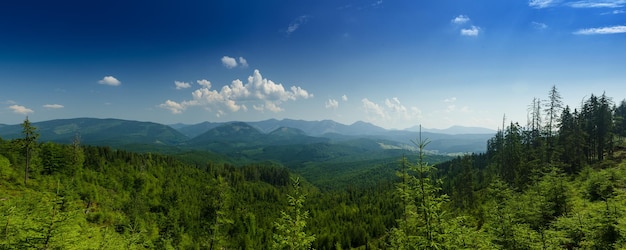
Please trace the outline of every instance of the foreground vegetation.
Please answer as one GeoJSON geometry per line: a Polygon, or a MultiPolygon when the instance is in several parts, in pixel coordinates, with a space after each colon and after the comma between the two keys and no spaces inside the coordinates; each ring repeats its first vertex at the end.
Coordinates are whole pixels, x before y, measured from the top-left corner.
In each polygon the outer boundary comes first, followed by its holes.
{"type": "MultiPolygon", "coordinates": [[[[103,147],[81,145],[78,136],[72,145],[38,142],[36,129],[26,119],[22,139],[0,140],[0,249],[308,249],[339,249],[343,248],[386,249],[615,249],[626,248],[626,152],[623,139],[626,134],[626,101],[616,106],[607,96],[591,96],[578,108],[562,107],[558,91],[553,87],[546,101],[532,100],[527,126],[511,122],[489,140],[486,153],[467,155],[433,166],[425,154],[429,141],[418,138],[415,143],[419,151],[413,156],[379,164],[362,172],[354,163],[346,166],[350,171],[331,172],[327,177],[337,181],[365,179],[353,185],[301,179],[286,167],[270,162],[233,166],[224,159],[217,161],[190,160],[195,154],[168,155],[130,152],[103,147]],[[395,179],[385,177],[390,168],[398,171],[395,179]]],[[[315,171],[316,166],[303,164],[301,171],[315,171]]],[[[331,167],[341,168],[338,161],[331,167]]]]}

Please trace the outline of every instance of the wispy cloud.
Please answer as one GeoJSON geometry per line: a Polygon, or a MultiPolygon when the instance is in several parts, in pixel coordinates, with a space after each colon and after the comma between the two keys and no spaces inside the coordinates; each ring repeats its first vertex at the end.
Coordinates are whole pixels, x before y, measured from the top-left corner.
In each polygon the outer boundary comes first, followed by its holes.
{"type": "Polygon", "coordinates": [[[456,101],[458,99],[455,97],[450,97],[452,98],[447,98],[442,101],[445,103],[452,103],[456,101]]]}
{"type": "Polygon", "coordinates": [[[343,94],[345,95],[342,95],[342,100],[345,101],[343,102],[348,101],[348,99],[347,95],[343,94]]]}
{"type": "Polygon", "coordinates": [[[64,108],[64,106],[59,104],[47,104],[43,105],[44,108],[53,109],[57,109],[64,108]]]}
{"type": "Polygon", "coordinates": [[[601,15],[605,15],[612,14],[614,15],[626,13],[626,11],[619,9],[621,10],[614,10],[602,13],[601,14],[601,15]]]}
{"type": "Polygon", "coordinates": [[[619,8],[624,7],[625,3],[626,5],[626,0],[587,0],[583,1],[577,1],[568,3],[567,5],[574,8],[619,8]]]}
{"type": "Polygon", "coordinates": [[[366,98],[361,99],[363,106],[367,114],[375,116],[378,118],[382,118],[382,119],[386,118],[386,115],[383,108],[379,105],[373,102],[366,98]]]}
{"type": "Polygon", "coordinates": [[[544,30],[548,28],[548,25],[544,23],[534,21],[532,22],[531,23],[532,27],[538,30],[544,30]]]}
{"type": "Polygon", "coordinates": [[[112,86],[117,86],[121,85],[121,82],[119,80],[112,76],[105,76],[105,77],[97,82],[100,84],[112,86]]]}
{"type": "Polygon", "coordinates": [[[528,3],[529,6],[535,8],[540,9],[554,6],[555,5],[561,1],[555,0],[530,0],[528,3]]]}
{"type": "Polygon", "coordinates": [[[18,105],[12,105],[8,108],[11,109],[14,113],[26,115],[30,113],[34,113],[35,112],[31,109],[24,106],[18,105]]]}
{"type": "Polygon", "coordinates": [[[328,109],[334,109],[338,108],[339,104],[338,100],[330,99],[325,103],[325,107],[328,109]]]}
{"type": "Polygon", "coordinates": [[[480,27],[472,25],[470,28],[466,29],[461,29],[460,34],[464,36],[478,36],[480,32],[480,27]]]}
{"type": "Polygon", "coordinates": [[[158,106],[169,110],[174,114],[180,114],[190,107],[198,106],[203,107],[219,116],[225,115],[229,112],[248,111],[248,105],[252,105],[255,111],[264,111],[279,112],[284,110],[281,106],[284,102],[312,98],[313,94],[302,88],[297,86],[293,86],[287,89],[280,83],[275,83],[271,80],[262,77],[259,70],[255,70],[252,76],[249,76],[245,84],[239,79],[235,80],[229,85],[224,86],[219,90],[215,90],[211,89],[211,83],[207,80],[197,80],[198,84],[202,86],[191,93],[192,99],[179,102],[168,100],[158,106]]]}
{"type": "Polygon", "coordinates": [[[179,89],[184,89],[192,87],[191,86],[191,84],[186,82],[177,81],[173,82],[175,83],[176,89],[181,90],[179,89]]]}
{"type": "Polygon", "coordinates": [[[290,23],[286,30],[286,34],[289,35],[299,29],[301,25],[305,24],[308,21],[309,17],[310,16],[304,15],[298,17],[290,23]]]}
{"type": "Polygon", "coordinates": [[[400,102],[400,100],[396,97],[390,98],[385,99],[384,105],[379,104],[369,100],[370,99],[364,98],[361,100],[365,111],[368,116],[368,119],[375,121],[384,121],[390,123],[396,123],[400,121],[412,121],[421,118],[422,112],[418,107],[412,107],[408,108],[400,102]]]}
{"type": "Polygon", "coordinates": [[[573,33],[573,34],[578,35],[602,35],[611,34],[626,33],[626,26],[622,25],[617,26],[603,27],[597,28],[593,28],[581,29],[574,32],[573,33]]]}
{"type": "Polygon", "coordinates": [[[464,24],[470,21],[470,18],[467,16],[463,15],[459,15],[451,20],[452,23],[457,24],[464,24]]]}

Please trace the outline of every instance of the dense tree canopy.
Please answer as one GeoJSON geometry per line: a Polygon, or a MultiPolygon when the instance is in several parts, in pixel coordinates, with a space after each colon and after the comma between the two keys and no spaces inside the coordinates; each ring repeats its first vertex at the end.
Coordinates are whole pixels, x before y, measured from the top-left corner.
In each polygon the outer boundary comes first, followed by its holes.
{"type": "MultiPolygon", "coordinates": [[[[176,249],[348,249],[609,249],[626,247],[626,159],[625,134],[626,100],[615,105],[610,97],[592,95],[577,108],[562,105],[558,91],[555,86],[549,92],[548,101],[532,100],[527,127],[509,120],[487,143],[487,151],[479,154],[468,154],[434,166],[427,162],[426,141],[416,140],[418,151],[393,163],[384,162],[359,173],[361,161],[346,163],[342,176],[333,176],[333,180],[353,180],[349,183],[315,186],[286,166],[271,162],[234,165],[225,160],[215,162],[201,157],[202,152],[177,153],[172,155],[132,152],[108,147],[81,145],[79,135],[71,145],[37,141],[36,129],[25,120],[23,138],[0,141],[0,249],[176,249]],[[397,178],[385,176],[385,167],[397,172],[397,178]]],[[[339,168],[341,163],[333,163],[332,167],[339,168]]]]}

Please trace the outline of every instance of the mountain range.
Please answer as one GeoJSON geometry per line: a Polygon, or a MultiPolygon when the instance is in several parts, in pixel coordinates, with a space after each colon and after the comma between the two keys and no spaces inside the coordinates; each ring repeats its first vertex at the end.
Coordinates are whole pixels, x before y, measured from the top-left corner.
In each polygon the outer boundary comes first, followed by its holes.
{"type": "MultiPolygon", "coordinates": [[[[74,119],[62,119],[31,123],[37,128],[40,135],[39,141],[50,141],[62,143],[71,143],[78,135],[83,144],[102,145],[125,148],[131,145],[149,145],[153,147],[162,146],[193,149],[203,149],[219,152],[230,152],[236,149],[269,146],[324,143],[339,144],[362,139],[369,140],[387,148],[412,148],[412,142],[421,137],[413,128],[405,130],[389,130],[361,121],[346,125],[330,120],[310,121],[286,119],[280,120],[273,119],[254,122],[205,122],[191,125],[179,124],[169,126],[157,123],[114,119],[76,118],[74,119]]],[[[445,130],[436,130],[422,129],[421,136],[431,141],[429,148],[433,153],[446,154],[468,152],[483,152],[486,148],[486,141],[494,135],[495,131],[482,128],[472,128],[456,126],[445,130]]],[[[21,124],[0,126],[0,137],[6,139],[21,138],[21,124]]]]}

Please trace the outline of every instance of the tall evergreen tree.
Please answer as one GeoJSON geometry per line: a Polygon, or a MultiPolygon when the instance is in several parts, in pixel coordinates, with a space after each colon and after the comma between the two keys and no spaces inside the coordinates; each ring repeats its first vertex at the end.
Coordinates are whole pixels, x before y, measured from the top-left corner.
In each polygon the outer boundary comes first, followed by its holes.
{"type": "Polygon", "coordinates": [[[315,236],[305,233],[306,221],[309,216],[309,212],[303,210],[306,195],[302,194],[299,178],[292,179],[293,190],[293,194],[288,196],[288,206],[287,211],[281,211],[281,216],[274,224],[276,230],[273,236],[273,249],[286,250],[298,250],[311,249],[311,243],[315,240],[315,236]]]}
{"type": "Polygon", "coordinates": [[[30,166],[31,162],[31,158],[33,150],[36,146],[39,135],[36,130],[38,129],[32,125],[27,116],[22,124],[22,128],[23,128],[22,132],[23,136],[24,136],[22,140],[24,149],[25,159],[26,159],[24,177],[24,183],[26,186],[29,176],[30,166]]]}
{"type": "Polygon", "coordinates": [[[400,174],[404,181],[398,187],[398,191],[405,207],[403,218],[398,221],[398,227],[391,230],[390,241],[391,247],[395,249],[437,249],[446,248],[447,243],[445,237],[446,228],[445,223],[443,206],[449,200],[447,194],[440,194],[441,188],[441,182],[433,178],[434,174],[434,167],[424,162],[424,150],[429,141],[421,140],[412,142],[419,148],[419,160],[417,164],[409,164],[408,171],[400,174]]]}

